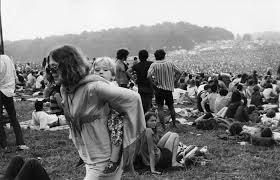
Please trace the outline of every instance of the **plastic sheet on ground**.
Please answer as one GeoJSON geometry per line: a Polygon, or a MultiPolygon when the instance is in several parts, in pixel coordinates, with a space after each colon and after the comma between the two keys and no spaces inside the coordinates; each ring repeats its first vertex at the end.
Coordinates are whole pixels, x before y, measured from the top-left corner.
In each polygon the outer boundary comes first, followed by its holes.
{"type": "Polygon", "coordinates": [[[181,109],[183,108],[175,108],[175,112],[181,116],[186,117],[190,115],[186,108],[181,109]]]}
{"type": "Polygon", "coordinates": [[[35,97],[33,98],[28,98],[27,101],[30,101],[35,102],[36,100],[41,101],[45,99],[43,98],[35,97]]]}
{"type": "Polygon", "coordinates": [[[199,115],[199,111],[197,110],[195,110],[192,108],[185,107],[187,108],[175,108],[175,112],[179,115],[186,118],[187,117],[197,117],[199,115]]]}
{"type": "MultiPolygon", "coordinates": [[[[40,126],[36,126],[31,124],[32,120],[28,120],[26,121],[20,122],[20,125],[22,129],[29,129],[36,130],[40,130],[39,127],[40,126]]],[[[46,130],[51,131],[55,131],[60,130],[69,129],[69,126],[67,125],[60,125],[62,126],[51,127],[53,128],[45,129],[46,130]]],[[[9,130],[11,128],[10,123],[8,123],[7,122],[6,126],[9,130]]]]}
{"type": "Polygon", "coordinates": [[[280,132],[273,132],[273,139],[279,142],[280,140],[280,132]]]}
{"type": "Polygon", "coordinates": [[[266,110],[271,109],[278,108],[278,105],[276,104],[265,104],[261,106],[265,109],[263,110],[266,110]]]}
{"type": "Polygon", "coordinates": [[[173,98],[175,101],[179,99],[182,95],[183,95],[188,91],[179,88],[175,88],[172,94],[173,94],[173,98]]]}
{"type": "Polygon", "coordinates": [[[199,165],[197,164],[203,165],[207,165],[205,164],[211,160],[207,160],[206,153],[208,153],[208,147],[206,146],[202,147],[202,148],[195,145],[186,145],[180,142],[179,143],[177,153],[176,160],[182,164],[186,167],[192,164],[199,165]]]}
{"type": "Polygon", "coordinates": [[[242,127],[243,131],[241,132],[246,133],[251,135],[255,135],[259,133],[260,133],[260,128],[243,125],[245,126],[242,127]]]}
{"type": "MultiPolygon", "coordinates": [[[[184,118],[176,118],[176,121],[180,122],[180,124],[187,125],[191,125],[194,123],[190,121],[189,121],[184,118]]],[[[170,119],[169,122],[172,122],[172,119],[170,119]]]]}

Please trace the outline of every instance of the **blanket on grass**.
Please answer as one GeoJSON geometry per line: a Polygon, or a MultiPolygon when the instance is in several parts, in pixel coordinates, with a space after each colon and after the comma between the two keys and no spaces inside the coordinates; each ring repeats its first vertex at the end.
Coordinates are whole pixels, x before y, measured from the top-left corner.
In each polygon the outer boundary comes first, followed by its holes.
{"type": "MultiPolygon", "coordinates": [[[[20,122],[20,124],[21,128],[25,129],[40,130],[39,127],[40,126],[32,125],[32,120],[28,120],[26,121],[20,122]]],[[[67,125],[60,125],[62,126],[58,126],[46,129],[46,130],[51,131],[56,131],[60,130],[69,129],[69,126],[67,125]]],[[[6,126],[9,130],[11,127],[10,123],[7,123],[6,126]]]]}

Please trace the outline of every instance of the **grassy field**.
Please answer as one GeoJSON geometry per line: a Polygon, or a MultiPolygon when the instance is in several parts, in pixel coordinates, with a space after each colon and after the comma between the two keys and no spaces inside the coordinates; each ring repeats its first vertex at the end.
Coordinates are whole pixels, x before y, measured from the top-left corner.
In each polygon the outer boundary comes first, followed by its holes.
{"type": "MultiPolygon", "coordinates": [[[[280,179],[280,150],[279,146],[269,148],[250,145],[241,146],[234,140],[226,141],[218,139],[216,135],[223,133],[223,130],[207,131],[196,130],[194,127],[180,125],[176,131],[180,136],[180,141],[187,145],[192,144],[200,146],[208,146],[209,152],[208,158],[212,161],[204,166],[193,166],[185,170],[164,172],[163,175],[153,175],[148,171],[141,172],[141,179],[201,179],[280,179]]],[[[56,132],[27,130],[23,131],[26,144],[32,149],[28,151],[16,151],[14,134],[12,130],[7,130],[9,146],[7,153],[0,149],[0,173],[3,173],[10,159],[16,155],[21,155],[26,158],[42,158],[42,163],[45,168],[52,179],[57,180],[69,179],[78,180],[82,180],[85,174],[85,167],[74,168],[79,158],[78,154],[72,142],[68,138],[69,134],[67,130],[57,131],[56,132]]],[[[16,102],[16,107],[19,121],[22,121],[31,119],[31,113],[33,109],[33,104],[29,102],[16,102]]],[[[124,174],[122,179],[135,179],[124,174]]]]}

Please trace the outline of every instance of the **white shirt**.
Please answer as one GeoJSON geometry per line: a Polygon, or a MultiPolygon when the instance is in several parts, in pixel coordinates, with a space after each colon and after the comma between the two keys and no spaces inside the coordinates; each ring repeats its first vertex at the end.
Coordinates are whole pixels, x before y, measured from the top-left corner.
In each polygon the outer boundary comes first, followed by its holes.
{"type": "Polygon", "coordinates": [[[276,116],[272,118],[270,118],[265,115],[261,118],[261,121],[264,125],[269,127],[272,128],[276,128],[277,127],[279,123],[279,118],[278,120],[276,116]]]}
{"type": "Polygon", "coordinates": [[[36,80],[35,87],[36,88],[38,89],[41,88],[42,84],[41,83],[44,79],[45,78],[41,75],[39,75],[36,80]]]}
{"type": "Polygon", "coordinates": [[[32,74],[33,73],[29,73],[27,77],[27,84],[33,85],[35,83],[36,79],[32,74]]]}
{"type": "Polygon", "coordinates": [[[11,58],[10,58],[6,55],[0,55],[0,90],[5,96],[10,97],[14,96],[15,86],[16,73],[14,64],[11,58]]]}
{"type": "Polygon", "coordinates": [[[181,89],[179,88],[175,88],[173,92],[172,91],[173,97],[173,99],[177,100],[178,99],[179,99],[181,95],[186,93],[186,90],[181,89]]]}
{"type": "Polygon", "coordinates": [[[198,95],[201,91],[203,91],[205,86],[207,85],[205,84],[203,84],[199,86],[197,92],[198,95]]]}
{"type": "Polygon", "coordinates": [[[197,94],[198,90],[196,86],[191,87],[189,86],[188,85],[187,90],[188,96],[192,98],[195,98],[197,94]]]}
{"type": "Polygon", "coordinates": [[[273,88],[273,93],[276,94],[277,94],[277,89],[279,88],[277,84],[272,84],[273,88]]]}
{"type": "Polygon", "coordinates": [[[274,93],[272,88],[266,88],[265,90],[264,88],[263,94],[264,98],[268,100],[269,99],[271,98],[271,94],[275,94],[274,93]]]}
{"type": "Polygon", "coordinates": [[[58,117],[54,114],[47,114],[46,112],[42,111],[37,111],[39,112],[33,111],[32,114],[32,124],[35,125],[39,126],[39,129],[42,130],[47,129],[50,127],[47,125],[58,121],[58,117]]]}

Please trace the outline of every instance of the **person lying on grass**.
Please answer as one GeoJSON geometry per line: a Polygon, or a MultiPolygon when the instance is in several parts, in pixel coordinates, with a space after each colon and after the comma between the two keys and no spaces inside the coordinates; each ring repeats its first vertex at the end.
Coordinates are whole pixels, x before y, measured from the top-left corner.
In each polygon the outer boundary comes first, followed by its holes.
{"type": "Polygon", "coordinates": [[[145,116],[146,124],[147,127],[145,136],[143,138],[140,153],[141,158],[144,164],[151,167],[150,168],[151,172],[155,174],[161,174],[161,172],[157,171],[156,172],[156,168],[165,169],[171,167],[183,167],[183,165],[177,162],[176,159],[177,152],[179,143],[179,136],[177,133],[169,132],[166,133],[160,138],[157,131],[157,116],[156,114],[152,112],[148,112],[145,116]]]}

